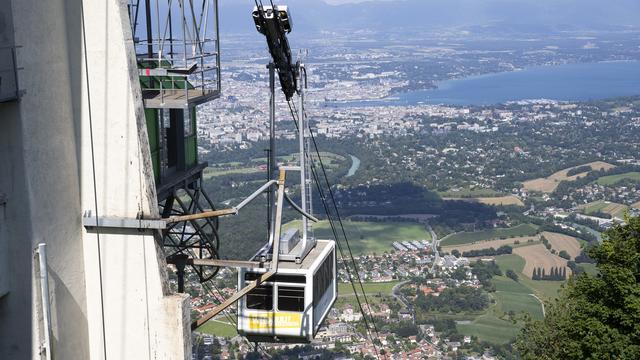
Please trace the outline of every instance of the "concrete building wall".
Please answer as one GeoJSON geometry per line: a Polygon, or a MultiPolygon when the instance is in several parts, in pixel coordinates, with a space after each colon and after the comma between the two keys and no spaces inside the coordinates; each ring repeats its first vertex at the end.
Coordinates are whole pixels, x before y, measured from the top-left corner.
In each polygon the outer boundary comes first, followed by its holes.
{"type": "Polygon", "coordinates": [[[0,0],[0,9],[11,9],[14,25],[15,43],[20,46],[17,63],[21,66],[19,85],[25,92],[19,102],[0,103],[0,193],[6,194],[4,219],[8,250],[9,292],[0,298],[0,359],[40,359],[38,328],[41,324],[37,286],[33,278],[33,250],[39,241],[47,243],[50,296],[52,311],[52,349],[56,359],[186,359],[190,357],[189,302],[185,295],[169,295],[163,256],[154,236],[87,233],[82,225],[82,212],[92,210],[101,216],[136,217],[140,212],[147,216],[158,216],[154,184],[132,40],[124,0],[83,1],[77,0],[0,0]],[[86,64],[82,33],[82,4],[86,21],[86,64]]]}
{"type": "Polygon", "coordinates": [[[0,192],[7,194],[5,210],[8,245],[8,267],[11,274],[9,292],[0,302],[0,358],[15,359],[31,359],[32,349],[38,350],[39,341],[32,330],[32,299],[32,250],[38,242],[47,242],[50,250],[50,282],[55,320],[61,314],[67,324],[75,324],[75,335],[68,331],[55,331],[53,339],[54,347],[63,354],[71,352],[73,346],[78,356],[88,355],[86,328],[81,233],[78,216],[74,213],[80,210],[76,147],[69,60],[72,50],[68,45],[65,2],[61,0],[46,2],[4,0],[1,8],[12,12],[13,27],[2,27],[5,34],[10,33],[16,38],[18,65],[25,68],[19,72],[19,85],[26,92],[21,100],[0,104],[0,163],[5,170],[0,172],[0,192]]]}

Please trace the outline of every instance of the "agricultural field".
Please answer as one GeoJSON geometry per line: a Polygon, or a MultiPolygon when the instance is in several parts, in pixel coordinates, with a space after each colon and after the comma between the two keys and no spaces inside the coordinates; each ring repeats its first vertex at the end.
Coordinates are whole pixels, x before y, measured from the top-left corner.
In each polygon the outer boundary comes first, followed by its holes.
{"type": "Polygon", "coordinates": [[[533,291],[529,288],[522,284],[504,276],[495,276],[492,281],[496,287],[496,292],[491,294],[495,302],[486,312],[467,323],[458,323],[457,328],[459,332],[465,335],[476,336],[481,340],[499,344],[506,343],[513,339],[523,324],[521,320],[523,313],[529,314],[535,319],[542,319],[542,307],[539,301],[532,295],[533,291]],[[518,319],[515,324],[507,318],[507,312],[513,311],[518,319]]]}
{"type": "MultiPolygon", "coordinates": [[[[506,313],[512,311],[517,314],[524,313],[529,314],[536,319],[543,319],[542,310],[542,306],[539,300],[532,296],[532,292],[523,293],[515,292],[511,292],[497,291],[494,295],[497,300],[497,306],[501,312],[506,313]]],[[[512,282],[518,284],[514,280],[508,279],[512,282]]]]}
{"type": "MultiPolygon", "coordinates": [[[[458,331],[464,335],[477,336],[480,340],[498,344],[503,344],[513,340],[515,336],[523,325],[523,315],[528,314],[535,319],[542,319],[543,315],[541,302],[534,295],[544,299],[547,292],[552,292],[545,288],[548,284],[539,284],[547,281],[533,281],[525,277],[521,272],[526,262],[517,255],[502,255],[496,257],[496,262],[504,272],[509,269],[514,270],[520,278],[517,282],[505,276],[494,276],[491,282],[495,285],[496,291],[490,295],[496,301],[482,315],[469,315],[459,318],[456,326],[458,331]],[[515,323],[507,316],[511,310],[515,315],[515,323]]],[[[556,292],[560,282],[551,282],[555,287],[552,291],[556,292]]]]}
{"type": "Polygon", "coordinates": [[[217,336],[230,338],[238,335],[234,324],[230,323],[228,319],[224,317],[220,317],[218,318],[212,319],[207,322],[198,328],[197,329],[198,332],[212,335],[217,336]]]}
{"type": "Polygon", "coordinates": [[[476,250],[488,249],[492,247],[495,249],[499,248],[501,246],[507,245],[514,246],[516,241],[519,242],[519,245],[524,245],[531,242],[539,241],[539,236],[536,235],[532,236],[524,236],[505,239],[491,240],[485,241],[481,241],[470,244],[466,244],[446,246],[442,247],[442,250],[446,252],[450,252],[455,249],[456,249],[462,253],[467,251],[476,250]]]}
{"type": "Polygon", "coordinates": [[[523,187],[527,190],[531,191],[535,191],[547,193],[551,193],[555,190],[559,183],[546,178],[538,178],[536,179],[530,180],[523,182],[523,187]]]}
{"type": "Polygon", "coordinates": [[[461,334],[471,336],[477,336],[481,341],[485,341],[497,344],[502,344],[507,343],[512,340],[522,327],[522,323],[517,323],[515,324],[510,321],[501,319],[492,314],[488,313],[489,314],[482,315],[467,324],[457,324],[456,327],[461,334]]]}
{"type": "Polygon", "coordinates": [[[482,197],[476,198],[477,201],[484,204],[495,206],[507,206],[512,205],[519,206],[523,206],[525,205],[519,197],[512,195],[506,195],[508,196],[494,197],[482,197]]]}
{"type": "Polygon", "coordinates": [[[635,182],[640,182],[640,172],[630,172],[626,173],[620,174],[600,177],[596,182],[597,184],[605,186],[609,186],[614,185],[619,182],[623,180],[631,180],[635,182]]]}
{"type": "MultiPolygon", "coordinates": [[[[348,305],[352,306],[354,309],[358,309],[358,303],[356,298],[353,294],[353,290],[350,284],[344,284],[350,289],[343,291],[339,290],[338,296],[334,305],[334,309],[342,309],[348,305]]],[[[389,293],[371,293],[367,292],[367,298],[370,304],[373,305],[384,303],[390,304],[393,303],[401,305],[399,301],[389,293]]],[[[361,294],[359,290],[359,296],[361,297],[361,301],[363,301],[361,294]]]]}
{"type": "Polygon", "coordinates": [[[456,188],[445,191],[437,193],[443,198],[459,199],[464,198],[469,198],[502,196],[505,195],[492,189],[480,188],[456,188]]]}
{"type": "Polygon", "coordinates": [[[266,172],[266,168],[264,171],[257,166],[230,166],[228,167],[208,167],[204,169],[203,176],[206,181],[214,177],[227,175],[238,174],[249,174],[261,172],[266,172]]]}
{"type": "MultiPolygon", "coordinates": [[[[525,259],[525,265],[522,271],[527,277],[531,278],[533,275],[534,268],[544,268],[548,275],[553,267],[566,267],[567,263],[567,260],[563,259],[558,256],[554,255],[542,244],[514,248],[513,253],[525,259]]],[[[567,269],[567,274],[570,274],[570,269],[567,269]]]]}
{"type": "Polygon", "coordinates": [[[484,197],[463,197],[459,198],[453,197],[442,197],[443,200],[460,200],[472,202],[477,202],[493,206],[507,206],[511,205],[520,206],[524,206],[524,203],[517,196],[511,195],[504,195],[506,196],[484,197]]]}
{"type": "Polygon", "coordinates": [[[601,169],[608,170],[614,168],[615,165],[600,161],[594,162],[561,170],[545,178],[539,178],[523,182],[523,187],[527,190],[548,193],[553,192],[561,181],[574,181],[579,177],[584,177],[587,173],[582,173],[571,176],[566,175],[570,170],[582,166],[590,166],[592,171],[601,169]]]}
{"type": "Polygon", "coordinates": [[[592,202],[587,204],[581,205],[578,208],[584,211],[585,214],[589,215],[594,213],[601,212],[611,215],[613,217],[623,218],[625,213],[629,208],[629,206],[622,204],[599,200],[599,201],[592,202]]]}
{"type": "MultiPolygon", "coordinates": [[[[390,282],[363,282],[363,287],[366,294],[373,294],[390,295],[392,291],[393,287],[399,283],[399,281],[394,281],[390,282]]],[[[353,288],[350,283],[338,283],[338,293],[340,297],[349,296],[354,296],[353,288]]],[[[355,285],[359,295],[361,294],[361,290],[358,283],[355,285]]]]}
{"type": "Polygon", "coordinates": [[[440,245],[445,246],[468,244],[471,244],[476,242],[497,239],[504,239],[512,237],[527,236],[532,236],[538,233],[537,226],[530,224],[522,224],[509,228],[501,228],[491,229],[473,232],[462,232],[451,234],[446,236],[440,241],[440,245]]]}
{"type": "MultiPolygon", "coordinates": [[[[557,297],[559,289],[564,282],[562,281],[544,281],[532,280],[523,274],[522,272],[525,266],[525,260],[520,256],[513,254],[503,255],[494,257],[496,262],[503,272],[505,272],[510,269],[514,271],[519,276],[518,283],[521,285],[529,289],[530,293],[534,293],[540,298],[544,300],[549,300],[557,297]]],[[[494,281],[497,290],[505,290],[500,282],[494,281]]],[[[495,276],[494,280],[501,278],[495,276]]],[[[512,286],[509,290],[513,290],[512,286]]]]}
{"type": "Polygon", "coordinates": [[[577,238],[570,236],[562,234],[550,232],[543,232],[542,235],[548,240],[551,245],[558,253],[563,250],[567,252],[571,257],[573,259],[580,254],[581,250],[581,245],[577,238]]]}
{"type": "Polygon", "coordinates": [[[579,263],[581,264],[577,264],[584,269],[585,273],[595,277],[598,273],[599,275],[599,271],[597,268],[595,263],[579,263]]]}
{"type": "MultiPolygon", "coordinates": [[[[351,248],[355,256],[357,255],[374,253],[379,254],[393,250],[392,243],[396,241],[431,240],[430,234],[423,225],[405,222],[366,222],[343,220],[344,227],[348,237],[351,248]]],[[[334,237],[328,221],[321,221],[317,223],[313,223],[313,230],[317,238],[334,239],[334,237]]],[[[296,220],[289,223],[285,224],[285,229],[292,227],[301,227],[301,220],[296,220]]]]}

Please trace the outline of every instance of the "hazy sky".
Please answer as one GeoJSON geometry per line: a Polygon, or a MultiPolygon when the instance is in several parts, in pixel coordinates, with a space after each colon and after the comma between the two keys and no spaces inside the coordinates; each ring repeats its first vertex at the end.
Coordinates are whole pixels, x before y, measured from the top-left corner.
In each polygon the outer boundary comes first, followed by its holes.
{"type": "MultiPolygon", "coordinates": [[[[350,3],[354,3],[366,1],[372,1],[370,0],[323,0],[327,3],[332,4],[339,4],[350,3]]],[[[394,1],[392,0],[385,0],[388,1],[394,1]]],[[[379,0],[374,0],[377,1],[381,1],[379,0]]]]}
{"type": "MultiPolygon", "coordinates": [[[[306,29],[310,31],[329,30],[339,28],[369,29],[410,28],[435,29],[486,26],[501,27],[505,30],[532,32],[553,31],[572,29],[607,29],[625,27],[640,28],[640,0],[446,0],[272,0],[277,4],[287,4],[292,6],[294,22],[299,29],[306,29]],[[341,5],[355,3],[368,4],[364,5],[342,7],[340,12],[332,12],[334,8],[325,4],[341,5]]],[[[255,0],[220,0],[225,12],[222,22],[225,31],[231,32],[254,31],[252,23],[246,14],[255,0]],[[237,19],[243,19],[240,23],[237,19]]],[[[267,5],[270,0],[260,0],[267,5]]]]}

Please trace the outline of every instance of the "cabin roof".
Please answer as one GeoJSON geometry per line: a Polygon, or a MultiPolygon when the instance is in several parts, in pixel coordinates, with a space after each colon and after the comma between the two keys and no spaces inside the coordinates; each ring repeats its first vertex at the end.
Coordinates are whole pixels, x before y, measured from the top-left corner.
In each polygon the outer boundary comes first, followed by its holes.
{"type": "MultiPolygon", "coordinates": [[[[307,270],[311,268],[314,263],[318,258],[322,256],[325,251],[330,245],[333,242],[330,240],[317,240],[316,245],[307,255],[304,259],[301,264],[297,264],[292,261],[280,261],[278,268],[280,270],[307,270]]],[[[271,265],[271,261],[264,262],[264,268],[260,269],[260,272],[266,272],[271,265]]],[[[258,269],[252,269],[252,272],[254,272],[258,269]]],[[[297,246],[293,249],[296,250],[297,246]]],[[[302,242],[300,240],[300,245],[302,242]]]]}

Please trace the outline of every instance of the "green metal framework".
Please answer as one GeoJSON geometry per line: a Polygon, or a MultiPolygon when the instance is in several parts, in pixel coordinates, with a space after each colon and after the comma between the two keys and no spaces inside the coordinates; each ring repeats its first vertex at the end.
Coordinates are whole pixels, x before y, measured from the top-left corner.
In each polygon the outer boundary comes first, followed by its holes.
{"type": "MultiPolygon", "coordinates": [[[[163,217],[189,215],[214,209],[214,204],[204,190],[202,182],[202,173],[207,164],[198,160],[197,117],[196,106],[220,97],[220,68],[218,22],[218,0],[128,0],[128,8],[136,53],[155,182],[160,210],[163,217]]],[[[218,220],[206,218],[174,224],[163,232],[163,243],[168,260],[175,259],[175,255],[185,255],[197,259],[218,259],[218,220]]],[[[212,278],[217,272],[217,268],[191,265],[202,281],[212,278]]]]}

